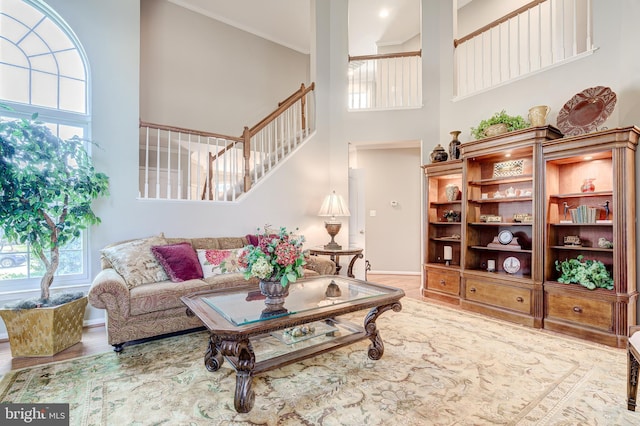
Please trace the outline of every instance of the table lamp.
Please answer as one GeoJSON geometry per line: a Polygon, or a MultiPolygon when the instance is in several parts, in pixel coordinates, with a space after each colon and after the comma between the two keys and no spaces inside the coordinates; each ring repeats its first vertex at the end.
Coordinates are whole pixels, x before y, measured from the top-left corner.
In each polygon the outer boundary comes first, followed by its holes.
{"type": "Polygon", "coordinates": [[[324,217],[328,217],[331,219],[325,221],[325,227],[328,233],[331,237],[331,241],[323,247],[326,249],[337,250],[341,250],[342,246],[339,245],[333,240],[341,228],[341,222],[335,219],[336,217],[343,216],[350,216],[349,210],[342,196],[338,195],[334,191],[324,199],[318,215],[324,217]]]}

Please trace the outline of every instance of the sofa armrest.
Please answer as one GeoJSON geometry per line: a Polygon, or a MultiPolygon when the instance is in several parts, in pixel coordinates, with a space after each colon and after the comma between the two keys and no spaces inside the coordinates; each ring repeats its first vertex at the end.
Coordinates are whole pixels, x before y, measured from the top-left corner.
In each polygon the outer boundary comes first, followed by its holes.
{"type": "Polygon", "coordinates": [[[106,309],[108,314],[112,318],[122,319],[129,316],[130,308],[130,292],[122,276],[111,268],[107,268],[100,271],[94,280],[88,294],[88,301],[93,307],[101,309],[106,309]]]}
{"type": "Polygon", "coordinates": [[[305,256],[306,263],[305,268],[310,269],[316,272],[320,275],[334,275],[336,271],[336,266],[334,262],[329,259],[323,258],[316,256],[305,256]]]}

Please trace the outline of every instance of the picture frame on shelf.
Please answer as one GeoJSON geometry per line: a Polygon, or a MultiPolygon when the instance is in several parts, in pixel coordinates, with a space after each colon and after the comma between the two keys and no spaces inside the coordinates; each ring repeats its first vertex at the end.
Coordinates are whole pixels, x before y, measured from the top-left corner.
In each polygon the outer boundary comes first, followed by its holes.
{"type": "Polygon", "coordinates": [[[522,175],[524,171],[524,159],[518,159],[495,163],[493,170],[493,178],[507,177],[518,176],[522,175]]]}

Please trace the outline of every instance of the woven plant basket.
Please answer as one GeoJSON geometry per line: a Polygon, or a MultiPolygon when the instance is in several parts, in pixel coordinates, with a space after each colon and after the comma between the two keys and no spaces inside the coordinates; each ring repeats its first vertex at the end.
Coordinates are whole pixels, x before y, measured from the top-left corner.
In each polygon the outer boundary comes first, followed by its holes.
{"type": "Polygon", "coordinates": [[[13,357],[40,357],[51,356],[81,341],[84,315],[87,304],[87,296],[81,298],[65,304],[53,307],[15,310],[11,309],[0,309],[0,316],[4,321],[8,332],[11,351],[13,357]]]}

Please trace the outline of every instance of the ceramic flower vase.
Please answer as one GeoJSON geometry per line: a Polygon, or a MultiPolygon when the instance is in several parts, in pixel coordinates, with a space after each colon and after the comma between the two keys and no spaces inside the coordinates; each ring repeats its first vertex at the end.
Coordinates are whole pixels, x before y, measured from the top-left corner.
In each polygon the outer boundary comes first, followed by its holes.
{"type": "Polygon", "coordinates": [[[454,184],[447,184],[445,188],[445,194],[448,202],[449,201],[453,201],[457,200],[460,193],[460,190],[458,186],[454,184]]]}
{"type": "Polygon", "coordinates": [[[266,297],[265,302],[268,306],[281,306],[284,304],[285,300],[289,293],[289,289],[290,283],[285,286],[281,286],[280,280],[274,281],[264,280],[260,280],[259,285],[260,290],[261,294],[266,297]]]}
{"type": "Polygon", "coordinates": [[[546,125],[546,119],[550,111],[549,107],[545,105],[538,105],[540,106],[535,106],[529,109],[528,117],[532,127],[538,127],[546,125]]]}
{"type": "Polygon", "coordinates": [[[452,140],[449,144],[449,160],[453,160],[461,158],[460,157],[460,147],[461,143],[458,138],[461,133],[461,131],[451,131],[450,134],[452,136],[452,140]]]}

